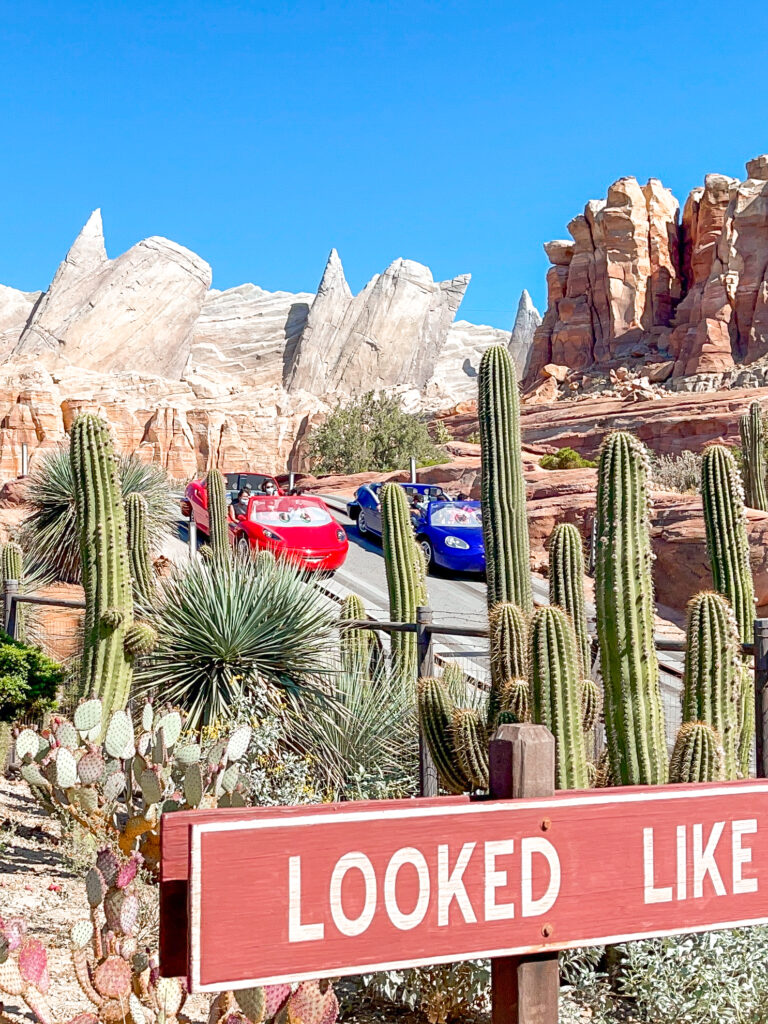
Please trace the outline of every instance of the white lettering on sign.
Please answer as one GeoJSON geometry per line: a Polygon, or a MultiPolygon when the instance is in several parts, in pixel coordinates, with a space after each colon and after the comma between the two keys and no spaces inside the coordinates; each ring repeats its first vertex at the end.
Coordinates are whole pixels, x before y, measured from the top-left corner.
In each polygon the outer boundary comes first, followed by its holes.
{"type": "Polygon", "coordinates": [[[361,935],[369,926],[375,913],[377,900],[377,885],[375,872],[372,863],[366,855],[360,852],[351,852],[341,857],[337,862],[332,873],[330,885],[330,905],[334,924],[343,935],[353,937],[361,935]],[[363,907],[357,918],[349,918],[344,911],[342,903],[342,883],[347,872],[354,869],[361,872],[365,887],[365,898],[363,907]]]}
{"type": "Polygon", "coordinates": [[[464,885],[463,876],[476,845],[473,841],[463,845],[452,871],[449,876],[449,849],[447,844],[439,844],[438,849],[438,926],[447,926],[449,922],[449,913],[451,902],[455,900],[466,922],[475,924],[477,919],[464,885]]]}
{"type": "Polygon", "coordinates": [[[413,847],[399,849],[391,858],[386,869],[384,884],[384,898],[386,910],[393,925],[401,930],[411,930],[421,923],[427,911],[430,895],[430,882],[429,869],[425,858],[421,852],[413,847]],[[398,874],[403,865],[411,865],[416,869],[419,887],[416,903],[412,911],[404,913],[398,904],[396,891],[398,874]]]}
{"type": "MultiPolygon", "coordinates": [[[[722,873],[728,874],[724,862],[727,843],[720,844],[727,824],[724,820],[712,824],[707,833],[703,824],[696,823],[689,827],[679,824],[675,830],[675,879],[657,879],[654,854],[655,830],[652,826],[643,829],[644,903],[649,904],[704,898],[705,882],[708,877],[716,896],[730,895],[722,873]],[[688,884],[689,864],[692,877],[692,892],[690,898],[688,884]],[[719,849],[721,860],[720,865],[715,858],[719,849]],[[656,884],[673,880],[675,885],[656,884]]],[[[758,892],[758,878],[744,878],[744,868],[752,862],[752,850],[744,845],[744,837],[757,833],[757,819],[743,819],[730,822],[731,838],[730,848],[731,864],[731,895],[758,892]]]]}
{"type": "Polygon", "coordinates": [[[295,942],[310,941],[322,939],[324,935],[324,927],[323,923],[302,924],[301,919],[301,857],[292,855],[289,859],[289,942],[295,942]]]}
{"type": "Polygon", "coordinates": [[[514,902],[500,904],[496,902],[496,889],[504,887],[508,884],[508,874],[506,870],[497,870],[496,865],[496,857],[510,855],[514,852],[514,839],[487,841],[484,845],[485,875],[485,920],[504,920],[514,918],[514,902]]]}
{"type": "Polygon", "coordinates": [[[553,845],[542,837],[525,837],[521,842],[521,904],[523,917],[537,916],[547,913],[553,906],[560,891],[561,871],[559,857],[553,845]],[[546,889],[540,897],[534,899],[532,890],[533,878],[533,854],[538,854],[546,859],[549,869],[549,881],[546,889]]]}

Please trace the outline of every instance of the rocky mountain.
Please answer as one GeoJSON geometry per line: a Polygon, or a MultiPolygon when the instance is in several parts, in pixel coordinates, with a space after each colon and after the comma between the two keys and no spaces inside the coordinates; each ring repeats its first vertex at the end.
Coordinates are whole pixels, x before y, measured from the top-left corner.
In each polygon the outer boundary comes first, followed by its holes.
{"type": "Polygon", "coordinates": [[[728,371],[738,363],[750,363],[768,354],[768,155],[747,162],[744,182],[718,174],[707,175],[703,186],[692,190],[685,203],[681,220],[677,199],[656,178],[641,187],[634,177],[623,178],[611,185],[604,200],[592,201],[567,226],[572,239],[547,242],[544,247],[552,265],[547,273],[548,305],[542,324],[536,331],[527,374],[528,383],[536,380],[545,364],[555,363],[579,370],[671,361],[675,377],[728,371]]]}

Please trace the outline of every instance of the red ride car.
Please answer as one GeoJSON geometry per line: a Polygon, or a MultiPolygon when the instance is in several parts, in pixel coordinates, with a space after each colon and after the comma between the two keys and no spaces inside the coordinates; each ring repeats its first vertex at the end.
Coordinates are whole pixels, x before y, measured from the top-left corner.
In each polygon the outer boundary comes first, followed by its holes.
{"type": "MultiPolygon", "coordinates": [[[[334,519],[322,499],[308,495],[285,495],[272,477],[260,474],[233,473],[225,475],[229,508],[229,538],[232,545],[241,550],[268,550],[299,565],[303,570],[333,572],[344,563],[348,549],[346,532],[334,519]],[[237,515],[231,504],[244,488],[250,489],[245,512],[237,515]]],[[[207,535],[209,523],[205,482],[197,479],[187,486],[182,506],[185,515],[193,514],[197,528],[207,535]]]]}

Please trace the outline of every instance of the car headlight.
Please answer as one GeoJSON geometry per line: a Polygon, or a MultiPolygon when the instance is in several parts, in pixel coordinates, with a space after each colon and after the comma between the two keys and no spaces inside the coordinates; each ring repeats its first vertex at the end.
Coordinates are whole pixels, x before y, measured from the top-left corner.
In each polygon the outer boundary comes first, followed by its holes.
{"type": "Polygon", "coordinates": [[[336,532],[337,541],[342,542],[346,539],[346,535],[343,529],[339,528],[336,532]]]}
{"type": "Polygon", "coordinates": [[[450,535],[446,537],[445,542],[446,546],[457,549],[468,550],[470,546],[467,542],[460,538],[455,536],[450,535]]]}
{"type": "Polygon", "coordinates": [[[277,542],[282,542],[285,540],[280,535],[269,529],[265,527],[262,527],[263,535],[268,539],[277,542]]]}

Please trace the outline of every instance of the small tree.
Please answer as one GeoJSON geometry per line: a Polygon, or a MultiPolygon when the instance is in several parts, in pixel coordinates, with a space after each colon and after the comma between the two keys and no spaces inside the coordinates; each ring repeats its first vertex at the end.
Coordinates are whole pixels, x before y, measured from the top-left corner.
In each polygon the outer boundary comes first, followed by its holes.
{"type": "Polygon", "coordinates": [[[431,439],[426,420],[403,411],[399,397],[370,392],[344,405],[340,403],[310,438],[309,451],[314,470],[319,473],[340,473],[351,474],[369,471],[385,472],[406,467],[410,458],[415,457],[419,465],[431,465],[443,461],[443,454],[431,439]]]}

